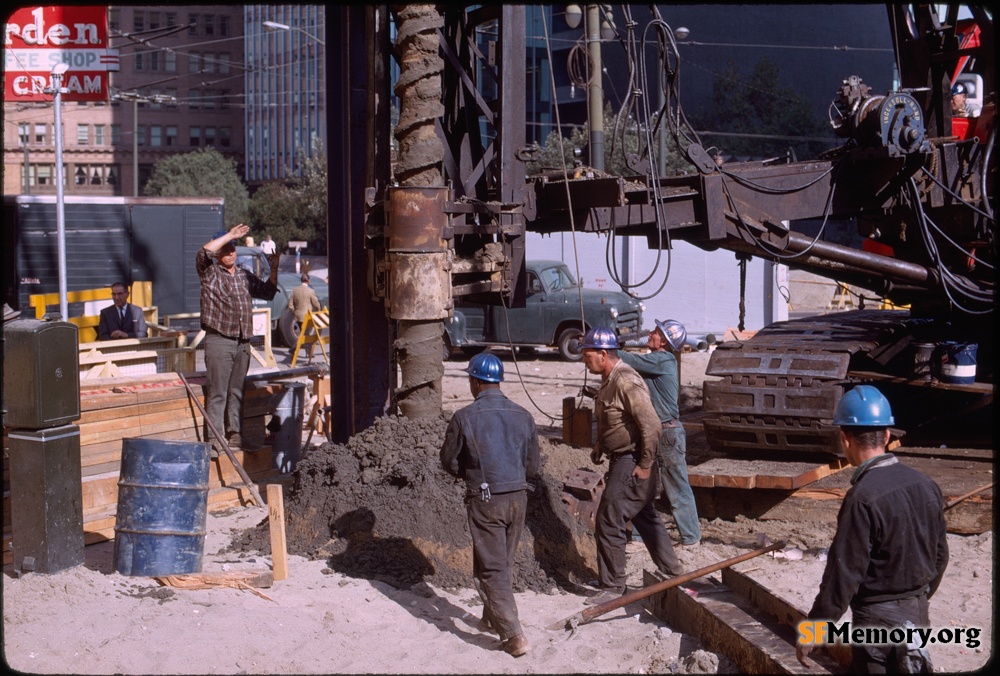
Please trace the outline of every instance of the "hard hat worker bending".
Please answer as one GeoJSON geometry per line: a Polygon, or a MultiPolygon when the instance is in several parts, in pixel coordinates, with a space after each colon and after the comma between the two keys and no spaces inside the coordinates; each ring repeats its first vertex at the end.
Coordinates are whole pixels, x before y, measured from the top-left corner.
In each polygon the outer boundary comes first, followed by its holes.
{"type": "Polygon", "coordinates": [[[478,629],[499,633],[501,649],[517,658],[529,652],[529,644],[522,630],[513,593],[513,566],[527,511],[527,491],[534,488],[528,481],[537,476],[540,464],[538,437],[534,419],[526,409],[511,401],[501,392],[499,383],[503,380],[504,370],[501,360],[492,353],[480,353],[472,358],[466,370],[474,402],[452,414],[440,453],[441,466],[449,473],[465,480],[468,522],[473,544],[473,575],[485,608],[478,629]]]}
{"type": "Polygon", "coordinates": [[[648,335],[649,354],[640,354],[623,351],[619,352],[620,359],[637,371],[646,383],[662,428],[659,434],[657,453],[661,482],[679,533],[682,545],[691,546],[699,543],[701,535],[695,498],[688,479],[686,457],[686,432],[679,419],[679,353],[687,338],[686,328],[679,322],[671,318],[664,321],[655,320],[656,328],[648,335]]]}
{"type": "Polygon", "coordinates": [[[674,576],[683,572],[673,550],[669,535],[653,504],[659,490],[659,475],[656,454],[661,426],[660,419],[651,402],[648,388],[639,374],[619,358],[617,336],[609,329],[599,327],[589,330],[580,345],[585,366],[590,372],[602,376],[601,384],[595,397],[595,411],[598,429],[598,440],[591,454],[593,463],[602,464],[604,455],[609,456],[609,468],[605,478],[606,485],[597,508],[595,534],[597,543],[599,582],[603,592],[587,599],[586,604],[595,605],[614,600],[626,592],[626,522],[630,521],[639,533],[655,564],[663,573],[674,576]]]}
{"type": "MultiPolygon", "coordinates": [[[[949,560],[942,492],[934,481],[923,474],[902,464],[893,454],[885,452],[894,420],[888,400],[872,385],[859,385],[845,394],[838,405],[833,423],[840,426],[843,452],[855,470],[837,518],[837,526],[818,593],[807,619],[837,621],[850,606],[852,613],[852,627],[903,628],[908,622],[917,627],[929,627],[929,599],[939,586],[949,560]]],[[[906,644],[852,644],[852,673],[927,673],[932,669],[926,649],[907,649],[906,644]]],[[[797,644],[797,659],[808,667],[812,644],[797,644]]]]}

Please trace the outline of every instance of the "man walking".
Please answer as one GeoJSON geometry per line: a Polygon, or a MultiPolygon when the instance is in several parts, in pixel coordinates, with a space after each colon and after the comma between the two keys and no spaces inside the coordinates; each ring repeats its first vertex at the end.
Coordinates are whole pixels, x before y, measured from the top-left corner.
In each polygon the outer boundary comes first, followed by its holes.
{"type": "Polygon", "coordinates": [[[127,302],[130,294],[124,282],[115,282],[110,286],[113,304],[101,310],[98,328],[98,339],[102,341],[118,339],[147,337],[148,330],[142,309],[127,302]]]}
{"type": "Polygon", "coordinates": [[[687,337],[685,326],[675,320],[669,319],[664,321],[655,320],[656,327],[649,335],[647,346],[651,351],[647,354],[639,354],[626,351],[619,351],[619,357],[642,377],[648,388],[653,406],[658,415],[661,427],[657,449],[661,482],[679,533],[682,546],[693,546],[700,542],[700,528],[695,500],[688,478],[686,460],[686,432],[679,419],[679,381],[678,354],[687,337]]]}
{"type": "MultiPolygon", "coordinates": [[[[941,582],[949,557],[941,491],[933,480],[902,463],[886,449],[894,419],[888,402],[875,386],[859,385],[845,394],[837,407],[834,423],[840,426],[842,447],[849,462],[856,467],[837,518],[837,526],[818,593],[807,619],[837,621],[850,605],[852,612],[852,630],[856,627],[903,628],[908,622],[917,627],[929,627],[929,600],[941,582]]],[[[926,649],[907,649],[906,644],[852,644],[852,673],[926,673],[933,670],[926,649]]],[[[814,645],[797,644],[797,657],[806,666],[812,666],[807,658],[814,645]]]]}
{"type": "Polygon", "coordinates": [[[502,649],[516,658],[529,652],[529,644],[522,630],[513,593],[513,565],[527,510],[527,490],[534,488],[528,481],[536,477],[540,463],[537,429],[531,414],[502,394],[499,384],[503,379],[503,363],[492,353],[480,353],[472,358],[466,370],[474,402],[452,414],[440,453],[441,465],[449,473],[465,480],[468,521],[473,544],[473,573],[485,608],[478,628],[484,631],[496,631],[500,637],[502,649]]]}
{"type": "Polygon", "coordinates": [[[201,326],[205,333],[205,363],[207,375],[206,413],[219,432],[226,435],[230,447],[248,451],[261,450],[260,446],[244,439],[241,430],[244,387],[250,361],[250,340],[253,335],[253,298],[272,300],[277,291],[279,253],[267,255],[270,268],[270,277],[266,282],[236,264],[237,257],[235,241],[245,236],[249,230],[249,226],[240,223],[228,232],[220,233],[197,252],[196,266],[201,282],[200,296],[201,326]]]}
{"type": "Polygon", "coordinates": [[[288,303],[288,309],[292,311],[297,322],[301,325],[304,321],[308,310],[317,311],[321,309],[320,303],[315,291],[310,285],[310,278],[308,274],[302,274],[300,278],[301,284],[294,288],[290,295],[288,303]]]}
{"type": "Polygon", "coordinates": [[[590,372],[601,376],[602,381],[594,399],[599,437],[590,457],[595,464],[602,464],[606,454],[610,463],[596,516],[595,534],[597,542],[599,582],[603,592],[586,600],[585,604],[596,605],[613,600],[626,592],[625,570],[626,558],[626,522],[630,521],[639,533],[655,564],[663,573],[675,576],[683,572],[675,556],[668,532],[653,505],[658,491],[658,468],[656,454],[661,424],[650,400],[649,390],[638,373],[619,358],[617,336],[608,328],[594,328],[586,334],[581,344],[584,364],[590,372]]]}

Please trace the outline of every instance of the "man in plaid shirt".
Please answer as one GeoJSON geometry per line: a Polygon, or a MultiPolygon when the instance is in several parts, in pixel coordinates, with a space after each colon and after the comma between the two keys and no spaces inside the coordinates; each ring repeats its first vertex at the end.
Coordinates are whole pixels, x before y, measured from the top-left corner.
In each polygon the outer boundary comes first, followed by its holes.
{"type": "Polygon", "coordinates": [[[227,232],[219,233],[217,237],[203,246],[196,255],[196,266],[201,282],[200,296],[201,326],[205,333],[205,360],[207,375],[206,413],[219,432],[225,433],[230,447],[251,451],[263,448],[242,438],[241,427],[244,385],[250,362],[250,340],[253,335],[253,298],[272,300],[277,291],[278,265],[280,254],[276,252],[267,256],[270,267],[269,279],[265,282],[247,270],[236,265],[237,258],[235,241],[246,236],[249,230],[247,225],[239,224],[227,232]]]}

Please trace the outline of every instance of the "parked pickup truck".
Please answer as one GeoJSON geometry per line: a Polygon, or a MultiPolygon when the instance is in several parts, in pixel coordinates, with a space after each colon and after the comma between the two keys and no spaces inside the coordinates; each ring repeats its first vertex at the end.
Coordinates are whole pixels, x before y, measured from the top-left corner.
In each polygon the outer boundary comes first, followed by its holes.
{"type": "Polygon", "coordinates": [[[526,261],[527,275],[526,307],[508,309],[503,306],[456,302],[453,317],[445,322],[444,353],[447,359],[456,349],[468,353],[495,345],[526,347],[556,347],[564,360],[579,361],[582,356],[576,343],[582,333],[596,326],[612,328],[621,336],[638,333],[641,329],[644,306],[626,293],[583,288],[579,286],[567,265],[557,260],[526,261]],[[581,327],[581,293],[584,321],[581,327]]]}
{"type": "MultiPolygon", "coordinates": [[[[301,275],[289,272],[278,272],[278,291],[273,300],[253,299],[254,307],[269,307],[271,311],[271,331],[276,332],[282,343],[289,347],[294,347],[299,337],[300,327],[293,314],[287,307],[289,297],[293,289],[301,283],[301,275]]],[[[254,247],[237,246],[237,265],[245,268],[262,279],[268,279],[271,271],[266,256],[261,249],[254,247]]],[[[328,285],[320,276],[311,276],[310,284],[316,292],[321,308],[328,307],[328,285]]]]}

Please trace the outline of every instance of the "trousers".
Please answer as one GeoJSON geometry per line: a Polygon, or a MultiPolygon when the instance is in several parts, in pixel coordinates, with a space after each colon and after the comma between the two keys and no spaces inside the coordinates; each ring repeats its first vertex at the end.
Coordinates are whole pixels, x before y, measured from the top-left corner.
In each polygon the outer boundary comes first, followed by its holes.
{"type": "Polygon", "coordinates": [[[605,479],[606,484],[596,514],[595,536],[597,545],[599,582],[601,587],[620,592],[626,588],[626,523],[630,521],[641,537],[655,565],[663,572],[670,575],[677,575],[683,572],[674,552],[669,535],[653,503],[659,491],[659,469],[656,460],[652,465],[650,475],[646,480],[640,480],[631,475],[637,463],[633,454],[626,453],[612,457],[605,479]]]}
{"type": "Polygon", "coordinates": [[[657,451],[657,459],[659,463],[662,486],[679,532],[681,542],[686,545],[693,544],[699,541],[701,537],[699,520],[694,495],[689,483],[686,462],[686,431],[680,423],[676,423],[676,427],[664,427],[660,433],[657,451]]]}
{"type": "MultiPolygon", "coordinates": [[[[852,672],[871,674],[920,673],[932,673],[933,667],[926,649],[908,648],[906,644],[852,644],[852,672]]],[[[852,627],[875,627],[898,628],[904,627],[908,623],[918,627],[929,627],[929,604],[926,593],[916,597],[871,604],[852,608],[852,627]]]]}
{"type": "Polygon", "coordinates": [[[527,510],[527,492],[522,490],[492,495],[490,500],[484,501],[478,497],[467,498],[468,521],[473,544],[473,574],[478,583],[477,587],[484,604],[483,617],[499,634],[501,642],[523,633],[513,592],[513,568],[517,547],[522,533],[527,510]]]}
{"type": "Polygon", "coordinates": [[[214,333],[208,333],[205,338],[205,361],[207,377],[206,412],[209,418],[219,432],[227,437],[234,433],[241,433],[241,428],[244,388],[250,362],[250,343],[214,333]]]}

